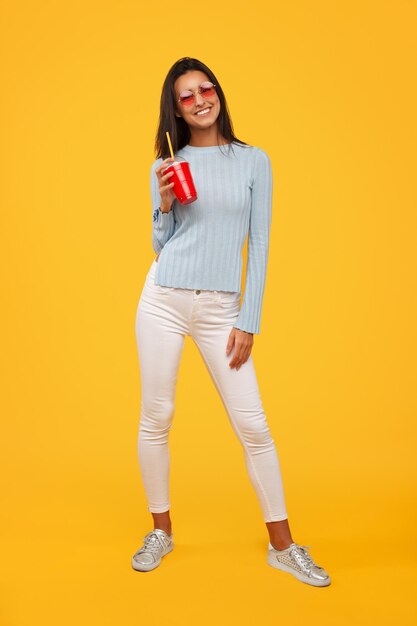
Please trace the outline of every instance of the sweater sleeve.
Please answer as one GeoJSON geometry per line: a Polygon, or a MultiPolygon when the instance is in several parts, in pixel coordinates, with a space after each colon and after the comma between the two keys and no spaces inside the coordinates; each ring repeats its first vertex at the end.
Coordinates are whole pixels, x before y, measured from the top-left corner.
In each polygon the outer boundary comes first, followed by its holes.
{"type": "Polygon", "coordinates": [[[269,240],[272,215],[272,189],[273,185],[271,164],[267,153],[258,147],[256,155],[251,192],[251,207],[249,227],[247,263],[245,286],[242,306],[234,327],[247,332],[259,334],[263,298],[269,249],[269,240]]]}
{"type": "Polygon", "coordinates": [[[155,170],[162,162],[162,158],[158,158],[152,165],[151,170],[151,189],[152,211],[153,222],[152,229],[152,242],[153,248],[156,253],[160,252],[165,244],[175,232],[175,220],[174,203],[171,210],[167,213],[163,213],[159,208],[161,203],[161,197],[159,191],[158,179],[155,170]]]}

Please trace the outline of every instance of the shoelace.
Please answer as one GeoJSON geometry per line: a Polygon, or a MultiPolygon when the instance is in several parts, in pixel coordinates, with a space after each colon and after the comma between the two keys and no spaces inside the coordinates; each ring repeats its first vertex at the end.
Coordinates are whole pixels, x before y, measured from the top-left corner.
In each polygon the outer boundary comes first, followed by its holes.
{"type": "Polygon", "coordinates": [[[149,551],[154,553],[158,551],[161,547],[164,548],[164,544],[162,539],[156,532],[152,531],[146,535],[144,539],[144,545],[140,552],[149,551]]]}
{"type": "Polygon", "coordinates": [[[315,566],[315,564],[311,556],[311,555],[306,551],[312,547],[313,546],[304,546],[297,544],[292,549],[296,550],[303,564],[304,565],[309,566],[307,565],[315,566]]]}

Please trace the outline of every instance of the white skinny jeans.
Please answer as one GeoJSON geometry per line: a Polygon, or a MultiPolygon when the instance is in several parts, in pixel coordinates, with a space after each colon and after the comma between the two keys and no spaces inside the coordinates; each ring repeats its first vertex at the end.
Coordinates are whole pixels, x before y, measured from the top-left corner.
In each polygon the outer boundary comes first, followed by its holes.
{"type": "Polygon", "coordinates": [[[170,508],[169,479],[170,466],[168,440],[173,417],[178,369],[186,335],[191,336],[200,352],[223,403],[233,429],[241,443],[249,476],[258,498],[265,522],[287,519],[287,515],[279,460],[262,405],[252,355],[238,370],[228,367],[234,350],[226,357],[226,347],[229,336],[240,309],[240,292],[198,290],[161,286],[153,283],[158,261],[154,260],[147,275],[137,309],[135,326],[141,377],[141,408],[138,438],[138,456],[149,512],[167,512],[170,508]]]}

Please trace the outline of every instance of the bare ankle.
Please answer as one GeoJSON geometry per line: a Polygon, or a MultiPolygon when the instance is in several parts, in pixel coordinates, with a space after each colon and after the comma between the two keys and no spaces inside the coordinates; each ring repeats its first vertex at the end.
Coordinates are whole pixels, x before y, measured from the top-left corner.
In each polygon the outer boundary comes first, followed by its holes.
{"type": "Polygon", "coordinates": [[[273,548],[279,551],[285,550],[287,548],[292,544],[290,543],[285,544],[281,544],[274,542],[273,544],[271,541],[271,546],[272,544],[273,548]]]}
{"type": "Polygon", "coordinates": [[[154,524],[154,530],[157,529],[163,530],[164,532],[170,536],[172,533],[172,529],[170,525],[169,527],[167,526],[162,524],[156,525],[158,524],[154,524]]]}
{"type": "Polygon", "coordinates": [[[172,525],[170,517],[169,510],[162,513],[152,513],[154,525],[154,529],[160,529],[167,533],[170,536],[172,533],[172,525]]]}

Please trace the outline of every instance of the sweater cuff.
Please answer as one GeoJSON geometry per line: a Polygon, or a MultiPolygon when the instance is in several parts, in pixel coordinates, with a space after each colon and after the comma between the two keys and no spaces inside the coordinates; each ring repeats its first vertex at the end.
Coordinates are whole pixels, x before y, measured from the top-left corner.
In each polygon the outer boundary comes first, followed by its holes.
{"type": "Polygon", "coordinates": [[[153,211],[153,222],[157,222],[160,216],[163,218],[163,216],[168,215],[170,215],[172,212],[172,206],[169,212],[163,212],[159,209],[161,208],[159,207],[153,211]]]}

